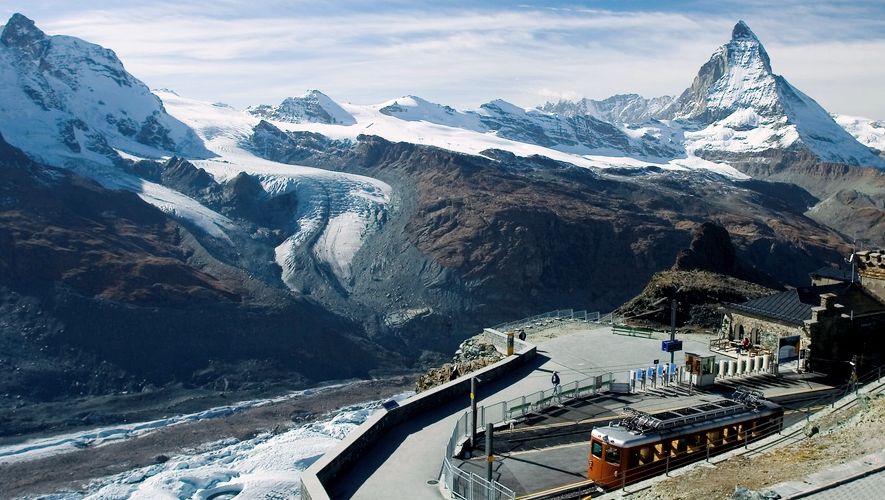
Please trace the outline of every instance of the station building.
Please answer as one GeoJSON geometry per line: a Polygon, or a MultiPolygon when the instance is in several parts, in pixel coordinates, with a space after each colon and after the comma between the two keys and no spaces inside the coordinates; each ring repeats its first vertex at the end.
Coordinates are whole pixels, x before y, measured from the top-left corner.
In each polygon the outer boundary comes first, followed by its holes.
{"type": "Polygon", "coordinates": [[[812,286],[793,289],[740,303],[723,306],[722,340],[735,347],[747,337],[753,350],[772,353],[783,358],[796,356],[802,358],[801,365],[803,369],[840,376],[851,371],[850,361],[856,358],[860,369],[885,363],[885,251],[864,251],[854,253],[850,258],[852,269],[824,268],[811,273],[812,286]]]}

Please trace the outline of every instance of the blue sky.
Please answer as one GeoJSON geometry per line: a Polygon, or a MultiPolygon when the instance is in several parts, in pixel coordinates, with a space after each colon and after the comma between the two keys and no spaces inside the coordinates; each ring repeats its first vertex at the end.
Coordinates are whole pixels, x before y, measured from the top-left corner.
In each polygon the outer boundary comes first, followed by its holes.
{"type": "Polygon", "coordinates": [[[376,103],[409,94],[461,108],[470,108],[499,97],[526,107],[561,98],[603,98],[616,93],[638,93],[648,97],[682,92],[716,47],[728,40],[733,23],[743,18],[762,40],[771,57],[774,70],[831,111],[885,119],[885,2],[731,1],[602,1],[580,2],[451,1],[447,2],[251,0],[105,1],[5,0],[0,7],[2,19],[18,11],[33,19],[46,33],[74,35],[115,50],[129,71],[152,87],[169,87],[184,96],[241,106],[276,102],[314,87],[343,102],[376,103]]]}

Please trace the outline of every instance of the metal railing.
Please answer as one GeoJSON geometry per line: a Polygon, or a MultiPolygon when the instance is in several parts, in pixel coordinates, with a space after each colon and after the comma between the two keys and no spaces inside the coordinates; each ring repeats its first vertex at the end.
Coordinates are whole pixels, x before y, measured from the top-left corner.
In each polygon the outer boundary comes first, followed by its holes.
{"type": "MultiPolygon", "coordinates": [[[[609,372],[602,375],[587,378],[560,386],[558,390],[553,388],[532,393],[488,406],[477,407],[477,429],[484,429],[487,424],[499,425],[508,423],[570,400],[595,395],[610,389],[613,379],[613,374],[609,372]]],[[[453,465],[450,460],[457,455],[461,447],[470,437],[469,411],[463,413],[456,422],[447,445],[443,465],[443,473],[445,484],[453,497],[466,500],[492,499],[499,500],[516,498],[513,491],[495,481],[489,483],[482,477],[464,472],[453,465]]]]}
{"type": "Polygon", "coordinates": [[[524,328],[532,328],[548,326],[553,324],[558,321],[572,321],[599,322],[600,316],[600,312],[589,312],[585,310],[580,311],[576,311],[572,309],[565,309],[561,310],[557,310],[534,316],[523,318],[515,321],[503,323],[490,328],[504,332],[515,329],[524,328]]]}
{"type": "Polygon", "coordinates": [[[443,473],[445,477],[450,479],[447,484],[452,497],[460,500],[511,500],[515,499],[515,492],[509,488],[495,481],[490,482],[474,473],[469,473],[455,467],[447,457],[444,462],[443,467],[443,473]]]}

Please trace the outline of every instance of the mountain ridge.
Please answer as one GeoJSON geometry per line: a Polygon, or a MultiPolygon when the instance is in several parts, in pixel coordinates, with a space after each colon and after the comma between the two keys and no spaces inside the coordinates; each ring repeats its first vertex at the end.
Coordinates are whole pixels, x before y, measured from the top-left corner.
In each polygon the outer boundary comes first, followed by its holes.
{"type": "MultiPolygon", "coordinates": [[[[878,203],[878,194],[861,192],[866,169],[835,162],[825,171],[844,193],[837,197],[827,183],[814,181],[820,162],[808,149],[729,150],[704,135],[727,127],[736,143],[769,119],[752,110],[729,114],[709,125],[688,119],[661,119],[638,123],[613,123],[601,118],[663,112],[669,104],[628,95],[584,111],[526,109],[498,99],[464,112],[410,95],[372,106],[337,103],[318,91],[242,111],[223,104],[198,101],[160,90],[152,94],[106,49],[68,37],[42,36],[17,17],[6,38],[20,38],[28,49],[0,47],[0,56],[15,64],[0,67],[0,115],[11,117],[11,106],[27,106],[38,118],[0,125],[15,129],[9,143],[32,157],[99,182],[96,197],[122,190],[128,202],[149,201],[192,251],[180,263],[237,285],[242,307],[222,293],[216,309],[186,303],[163,319],[150,311],[103,303],[82,310],[113,319],[101,322],[96,337],[135,335],[150,335],[145,325],[205,333],[218,327],[212,339],[232,338],[271,358],[272,342],[284,342],[298,361],[294,373],[337,358],[325,348],[336,341],[367,358],[348,373],[366,375],[375,367],[415,368],[430,363],[486,324],[556,308],[611,309],[636,294],[654,272],[667,267],[690,241],[692,229],[715,218],[733,235],[737,255],[751,268],[781,284],[803,285],[807,272],[840,258],[848,231],[827,226],[878,203]],[[140,144],[138,127],[127,128],[126,116],[138,126],[150,117],[164,128],[146,125],[152,139],[140,144]],[[66,79],[44,74],[34,59],[61,70],[66,79]],[[827,213],[815,220],[809,206],[826,202],[827,213]],[[333,325],[348,335],[323,337],[333,325]],[[49,103],[42,109],[25,87],[49,103]],[[776,184],[763,179],[782,174],[789,177],[776,184]],[[282,325],[287,321],[299,327],[294,333],[282,325]],[[266,300],[281,307],[260,307],[266,300]]],[[[183,296],[161,273],[122,266],[112,299],[126,298],[127,276],[141,295],[168,306],[183,296]]],[[[27,299],[51,301],[68,295],[68,277],[101,275],[80,270],[46,277],[52,291],[27,299]]],[[[167,352],[162,345],[150,344],[152,360],[167,352]]],[[[93,304],[93,298],[78,295],[67,304],[93,304]]],[[[36,227],[37,215],[31,214],[22,227],[36,227]]],[[[126,246],[126,241],[114,240],[109,247],[126,246]]],[[[316,376],[333,376],[331,367],[316,376]]],[[[129,348],[122,360],[138,354],[129,348]]]]}

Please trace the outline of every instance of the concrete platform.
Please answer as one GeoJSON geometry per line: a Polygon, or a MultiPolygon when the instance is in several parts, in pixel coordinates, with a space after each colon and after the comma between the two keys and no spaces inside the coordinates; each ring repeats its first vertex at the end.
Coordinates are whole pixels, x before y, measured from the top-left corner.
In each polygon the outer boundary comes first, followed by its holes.
{"type": "MultiPolygon", "coordinates": [[[[736,386],[760,388],[768,395],[785,395],[808,390],[816,382],[809,380],[785,381],[766,378],[734,379],[730,384],[690,393],[684,388],[657,388],[644,393],[622,396],[611,395],[586,401],[573,402],[562,408],[550,409],[542,415],[515,426],[515,433],[540,424],[547,426],[585,424],[584,428],[571,428],[572,436],[565,438],[562,431],[546,431],[535,437],[513,434],[508,444],[503,440],[506,433],[500,433],[502,448],[496,466],[496,479],[521,494],[583,479],[586,473],[587,451],[585,442],[593,424],[610,421],[626,405],[653,412],[715,400],[733,391],[736,386]],[[535,441],[514,446],[516,439],[535,441]]],[[[404,495],[416,499],[439,499],[440,493],[438,484],[444,451],[456,421],[469,407],[469,398],[436,409],[386,432],[381,441],[364,455],[356,466],[332,485],[329,492],[332,498],[396,498],[404,495]]],[[[611,372],[617,381],[626,382],[630,369],[651,365],[653,360],[669,361],[669,354],[661,352],[661,339],[613,335],[610,327],[588,324],[585,329],[538,343],[538,355],[528,364],[499,381],[478,387],[479,405],[490,405],[551,387],[550,377],[554,370],[559,372],[563,385],[585,378],[611,372]]],[[[709,355],[709,336],[690,335],[681,337],[686,351],[709,355]]],[[[458,463],[466,470],[478,467],[484,472],[485,461],[478,463],[472,459],[458,463]]],[[[684,363],[684,355],[681,351],[674,356],[677,363],[684,363]]]]}

